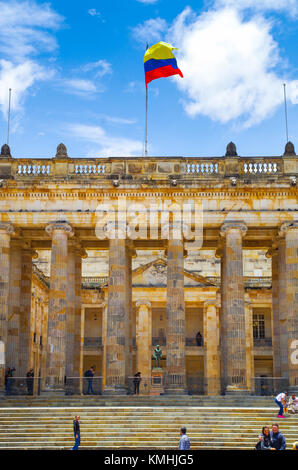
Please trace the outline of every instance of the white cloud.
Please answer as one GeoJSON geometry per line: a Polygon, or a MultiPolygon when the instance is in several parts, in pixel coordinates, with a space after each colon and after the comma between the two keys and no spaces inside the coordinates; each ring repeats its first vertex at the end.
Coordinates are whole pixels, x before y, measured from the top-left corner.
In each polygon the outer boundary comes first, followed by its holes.
{"type": "Polygon", "coordinates": [[[133,28],[132,31],[133,37],[139,42],[144,44],[144,48],[147,43],[157,42],[163,39],[167,28],[167,23],[164,19],[157,17],[159,18],[151,19],[147,20],[133,28]]]}
{"type": "Polygon", "coordinates": [[[88,72],[94,70],[96,71],[95,76],[98,77],[102,77],[109,74],[112,74],[112,66],[109,62],[104,59],[102,59],[95,62],[89,63],[83,66],[82,70],[84,71],[82,72],[88,72]]]}
{"type": "Polygon", "coordinates": [[[72,136],[82,140],[88,141],[89,143],[96,144],[96,147],[88,151],[88,157],[97,157],[102,156],[106,157],[113,156],[128,156],[141,155],[143,148],[143,142],[122,137],[109,136],[103,128],[99,126],[93,126],[78,124],[71,124],[67,126],[68,131],[72,136]]]}
{"type": "Polygon", "coordinates": [[[256,11],[285,11],[291,15],[295,16],[298,12],[298,0],[216,0],[215,5],[218,7],[231,7],[235,8],[239,10],[248,9],[252,9],[256,11]]]}
{"type": "Polygon", "coordinates": [[[280,62],[278,45],[274,40],[271,33],[272,22],[259,15],[245,20],[240,12],[233,8],[225,8],[217,10],[211,10],[200,15],[196,15],[188,6],[177,18],[169,32],[167,40],[179,48],[177,52],[178,64],[184,74],[184,78],[173,78],[179,89],[185,94],[184,106],[187,113],[192,116],[204,115],[214,120],[224,123],[235,120],[247,126],[258,123],[273,113],[283,100],[283,92],[282,85],[285,80],[277,74],[276,67],[280,62]]]}
{"type": "Polygon", "coordinates": [[[129,125],[137,123],[135,119],[128,119],[119,117],[115,117],[106,115],[104,115],[104,119],[109,122],[117,124],[124,124],[129,125]]]}
{"type": "Polygon", "coordinates": [[[94,16],[101,17],[101,13],[100,12],[95,9],[97,8],[92,8],[88,10],[88,14],[92,16],[94,16]]]}
{"type": "Polygon", "coordinates": [[[93,82],[89,80],[77,79],[69,79],[71,80],[66,80],[62,83],[67,87],[65,91],[81,94],[90,93],[94,93],[98,91],[97,88],[93,82]]]}
{"type": "Polygon", "coordinates": [[[20,60],[29,55],[41,53],[39,51],[53,51],[57,46],[56,40],[50,32],[57,29],[61,26],[63,18],[51,9],[49,4],[45,4],[39,5],[33,1],[18,1],[14,0],[9,2],[5,1],[0,1],[0,52],[8,56],[10,60],[14,59],[20,60]]]}
{"type": "Polygon", "coordinates": [[[9,2],[0,1],[0,52],[2,55],[2,59],[0,63],[0,108],[5,117],[7,113],[8,95],[8,89],[12,87],[12,109],[19,112],[21,111],[24,104],[24,100],[30,88],[39,81],[48,79],[53,77],[53,71],[43,66],[37,61],[36,56],[41,52],[52,52],[58,47],[53,32],[62,26],[63,18],[54,11],[53,11],[48,3],[42,4],[38,4],[34,1],[29,1],[13,0],[9,2]]]}
{"type": "Polygon", "coordinates": [[[17,111],[21,110],[26,93],[31,86],[38,80],[44,80],[48,78],[46,71],[36,63],[28,60],[16,66],[9,61],[4,60],[0,60],[0,104],[2,113],[6,116],[8,103],[8,92],[9,88],[12,88],[12,108],[17,111]]]}

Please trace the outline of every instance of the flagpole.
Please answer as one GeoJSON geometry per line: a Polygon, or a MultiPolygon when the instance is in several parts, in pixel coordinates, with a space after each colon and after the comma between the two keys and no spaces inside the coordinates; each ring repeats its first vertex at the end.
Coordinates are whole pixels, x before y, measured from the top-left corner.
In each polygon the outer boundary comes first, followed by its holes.
{"type": "Polygon", "coordinates": [[[7,138],[7,145],[9,145],[10,129],[10,123],[11,107],[11,88],[9,88],[9,99],[8,116],[8,121],[7,138]]]}
{"type": "Polygon", "coordinates": [[[148,87],[146,84],[146,107],[145,124],[145,156],[149,155],[148,154],[148,87]]]}
{"type": "Polygon", "coordinates": [[[284,90],[284,98],[285,112],[285,116],[286,132],[286,143],[289,142],[288,131],[288,121],[287,104],[286,88],[286,84],[285,83],[283,84],[284,90]]]}

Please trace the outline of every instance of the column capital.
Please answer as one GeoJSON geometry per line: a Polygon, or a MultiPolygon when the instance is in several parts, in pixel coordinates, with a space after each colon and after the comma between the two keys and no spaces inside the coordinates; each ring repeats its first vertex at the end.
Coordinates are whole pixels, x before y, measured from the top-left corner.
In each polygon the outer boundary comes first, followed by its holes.
{"type": "Polygon", "coordinates": [[[69,237],[75,236],[72,228],[66,221],[57,221],[55,222],[51,222],[47,225],[45,229],[47,233],[51,236],[55,230],[61,230],[66,232],[69,237]]]}
{"type": "Polygon", "coordinates": [[[0,231],[1,231],[5,232],[11,236],[15,235],[16,231],[13,225],[9,222],[0,222],[0,231]]]}
{"type": "Polygon", "coordinates": [[[136,303],[136,307],[145,306],[149,308],[151,308],[152,305],[150,301],[146,300],[137,300],[136,303]]]}
{"type": "Polygon", "coordinates": [[[247,227],[245,223],[236,221],[235,222],[231,221],[231,222],[224,222],[220,229],[220,236],[224,238],[227,235],[225,234],[231,230],[239,230],[243,238],[246,235],[247,231],[247,227]]]}
{"type": "Polygon", "coordinates": [[[126,222],[113,221],[109,221],[104,227],[104,231],[106,234],[108,239],[126,239],[127,237],[127,226],[126,222]]]}
{"type": "Polygon", "coordinates": [[[281,226],[279,230],[279,235],[280,237],[284,237],[288,232],[294,230],[298,230],[298,221],[290,221],[288,222],[284,222],[281,226]]]}

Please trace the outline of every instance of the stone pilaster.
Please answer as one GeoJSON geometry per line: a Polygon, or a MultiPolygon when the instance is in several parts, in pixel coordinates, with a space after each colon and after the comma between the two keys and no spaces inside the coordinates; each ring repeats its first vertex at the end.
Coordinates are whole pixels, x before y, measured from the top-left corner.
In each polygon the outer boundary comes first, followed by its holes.
{"type": "Polygon", "coordinates": [[[219,340],[219,320],[216,302],[209,301],[204,303],[204,308],[203,325],[204,331],[203,335],[204,339],[204,374],[206,386],[206,391],[208,395],[220,395],[220,365],[218,352],[219,340]]]}
{"type": "Polygon", "coordinates": [[[184,288],[184,245],[183,238],[173,238],[174,230],[171,226],[170,237],[167,244],[167,295],[166,318],[166,340],[167,344],[166,361],[167,375],[166,384],[166,393],[185,393],[186,387],[185,341],[185,311],[184,288]]]}
{"type": "Polygon", "coordinates": [[[7,342],[6,361],[8,366],[16,368],[15,376],[20,376],[19,367],[19,324],[20,320],[21,280],[22,250],[24,242],[20,240],[11,240],[10,263],[10,289],[9,296],[8,319],[8,333],[7,342]]]}
{"type": "Polygon", "coordinates": [[[286,286],[287,328],[288,338],[288,361],[289,383],[290,387],[298,389],[298,356],[297,352],[298,348],[298,221],[285,223],[281,226],[280,235],[284,235],[285,241],[286,286]]]}
{"type": "Polygon", "coordinates": [[[9,291],[10,269],[10,243],[11,237],[14,232],[12,224],[4,222],[0,222],[0,385],[3,386],[4,382],[5,367],[9,365],[6,362],[7,326],[8,328],[8,313],[9,291]]]}
{"type": "Polygon", "coordinates": [[[283,268],[279,264],[280,258],[279,260],[278,241],[276,241],[266,254],[266,258],[271,258],[272,276],[272,329],[273,363],[273,373],[274,377],[282,377],[281,366],[281,335],[280,324],[279,301],[279,268],[283,268]]]}
{"type": "Polygon", "coordinates": [[[50,388],[57,386],[59,388],[63,387],[65,375],[66,355],[66,327],[68,274],[68,238],[73,235],[72,228],[65,222],[55,222],[50,224],[46,227],[46,231],[52,238],[50,284],[48,322],[48,347],[47,366],[48,384],[50,388]]]}
{"type": "Polygon", "coordinates": [[[247,382],[247,388],[251,391],[254,387],[254,383],[253,379],[254,375],[254,353],[253,330],[253,313],[252,306],[249,300],[249,295],[244,295],[246,296],[245,303],[245,321],[246,343],[246,360],[247,382]]]}
{"type": "Polygon", "coordinates": [[[21,285],[20,319],[19,330],[19,373],[21,377],[25,377],[30,367],[30,357],[32,340],[31,331],[31,319],[32,311],[31,307],[32,293],[32,257],[37,258],[37,253],[29,246],[28,246],[22,250],[22,262],[21,285]]]}
{"type": "Polygon", "coordinates": [[[106,364],[106,381],[104,393],[109,394],[119,394],[126,393],[127,378],[128,374],[127,367],[126,354],[128,349],[129,335],[129,313],[130,311],[127,298],[128,294],[128,268],[127,264],[131,258],[127,255],[128,245],[126,235],[125,227],[118,227],[115,234],[112,224],[108,224],[107,229],[109,240],[109,273],[108,296],[107,327],[105,348],[106,364]]]}
{"type": "Polygon", "coordinates": [[[141,300],[136,302],[137,311],[136,316],[136,339],[137,355],[136,366],[137,372],[141,372],[142,376],[145,380],[141,381],[140,388],[140,393],[150,393],[151,374],[152,340],[152,319],[151,304],[149,301],[141,300]]]}
{"type": "Polygon", "coordinates": [[[224,265],[221,277],[223,282],[221,288],[222,302],[222,335],[223,369],[227,393],[247,393],[246,348],[245,312],[244,303],[243,264],[242,243],[242,239],[245,235],[247,230],[245,224],[237,222],[224,223],[221,229],[221,235],[223,239],[223,249],[224,253],[223,261],[224,265]]]}

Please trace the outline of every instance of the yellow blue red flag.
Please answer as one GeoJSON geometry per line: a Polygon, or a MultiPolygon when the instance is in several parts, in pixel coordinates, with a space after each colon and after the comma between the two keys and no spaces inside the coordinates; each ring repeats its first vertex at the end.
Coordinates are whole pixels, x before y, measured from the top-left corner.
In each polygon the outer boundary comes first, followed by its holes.
{"type": "Polygon", "coordinates": [[[178,67],[176,59],[172,51],[178,49],[165,42],[160,42],[148,48],[144,56],[145,81],[146,85],[152,81],[159,78],[172,76],[177,74],[183,77],[183,75],[181,71],[178,67]]]}

